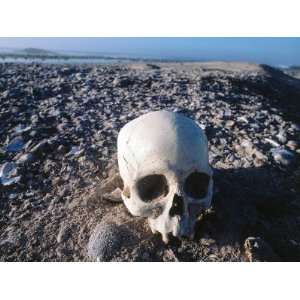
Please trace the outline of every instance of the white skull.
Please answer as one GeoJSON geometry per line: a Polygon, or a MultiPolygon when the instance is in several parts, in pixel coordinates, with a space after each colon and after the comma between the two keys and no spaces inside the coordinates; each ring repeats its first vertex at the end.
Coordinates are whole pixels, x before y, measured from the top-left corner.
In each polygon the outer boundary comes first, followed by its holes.
{"type": "Polygon", "coordinates": [[[192,120],[179,114],[165,111],[158,111],[145,114],[131,121],[122,128],[118,137],[118,163],[120,172],[124,185],[122,193],[122,198],[131,215],[148,217],[150,227],[153,232],[160,232],[164,242],[168,242],[170,233],[177,237],[192,237],[194,233],[194,226],[198,217],[205,209],[209,208],[211,203],[213,182],[212,177],[212,170],[209,165],[208,156],[207,138],[201,128],[192,120]]]}

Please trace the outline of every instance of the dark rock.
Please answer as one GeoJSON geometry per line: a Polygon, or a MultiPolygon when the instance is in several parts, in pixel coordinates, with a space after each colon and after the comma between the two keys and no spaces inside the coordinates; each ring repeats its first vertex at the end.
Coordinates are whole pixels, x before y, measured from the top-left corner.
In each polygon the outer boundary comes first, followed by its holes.
{"type": "Polygon", "coordinates": [[[135,82],[134,80],[128,77],[118,77],[120,78],[116,78],[113,82],[114,86],[124,88],[134,84],[135,82]]]}
{"type": "Polygon", "coordinates": [[[48,151],[49,149],[50,151],[49,146],[49,144],[47,139],[45,139],[43,140],[33,147],[30,152],[34,154],[39,155],[44,153],[48,151]]]}
{"type": "Polygon", "coordinates": [[[248,237],[245,241],[244,243],[245,255],[248,261],[252,262],[267,261],[278,261],[278,257],[274,252],[270,245],[260,237],[248,237]]]}
{"type": "Polygon", "coordinates": [[[94,231],[89,240],[88,247],[88,255],[91,259],[99,261],[107,261],[111,260],[118,250],[119,251],[123,243],[130,235],[128,231],[123,226],[119,226],[113,223],[109,223],[101,222],[95,227],[94,231]]]}
{"type": "Polygon", "coordinates": [[[152,64],[148,64],[146,65],[152,69],[157,70],[161,69],[160,68],[158,65],[152,64]]]}

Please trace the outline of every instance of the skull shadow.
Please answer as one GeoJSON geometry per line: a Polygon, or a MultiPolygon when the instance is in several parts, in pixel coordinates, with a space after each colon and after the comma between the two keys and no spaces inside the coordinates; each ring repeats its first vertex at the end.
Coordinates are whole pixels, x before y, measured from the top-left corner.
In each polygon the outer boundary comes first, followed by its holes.
{"type": "MultiPolygon", "coordinates": [[[[240,248],[241,253],[243,253],[245,240],[249,237],[256,237],[261,238],[270,245],[279,260],[284,261],[300,261],[300,201],[299,197],[300,169],[281,170],[273,165],[256,168],[224,169],[214,171],[214,179],[216,188],[212,204],[212,208],[197,225],[196,236],[196,240],[207,235],[215,240],[220,247],[225,246],[236,246],[240,248]]],[[[274,257],[268,260],[276,260],[274,257]]]]}

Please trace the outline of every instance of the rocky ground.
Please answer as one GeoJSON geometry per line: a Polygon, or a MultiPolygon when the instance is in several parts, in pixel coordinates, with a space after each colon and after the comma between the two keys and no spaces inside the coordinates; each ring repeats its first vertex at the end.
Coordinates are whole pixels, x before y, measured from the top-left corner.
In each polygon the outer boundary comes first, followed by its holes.
{"type": "Polygon", "coordinates": [[[160,64],[102,65],[89,65],[0,64],[0,261],[85,261],[90,260],[119,261],[300,261],[300,170],[299,166],[300,146],[300,81],[268,66],[233,63],[184,63],[160,64]],[[129,121],[145,112],[162,109],[182,113],[196,120],[205,130],[209,139],[210,161],[214,171],[215,188],[212,208],[199,221],[194,241],[173,241],[165,246],[158,235],[152,235],[144,219],[131,217],[122,203],[111,201],[109,194],[119,184],[116,162],[116,140],[119,129],[129,121]]]}
{"type": "Polygon", "coordinates": [[[286,74],[290,76],[294,77],[298,79],[300,79],[300,66],[292,66],[288,68],[284,68],[283,71],[286,74]]]}

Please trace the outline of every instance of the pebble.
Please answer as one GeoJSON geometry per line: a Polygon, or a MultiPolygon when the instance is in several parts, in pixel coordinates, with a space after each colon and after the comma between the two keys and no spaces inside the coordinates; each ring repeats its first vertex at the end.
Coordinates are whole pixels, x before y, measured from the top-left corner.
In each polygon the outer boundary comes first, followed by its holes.
{"type": "Polygon", "coordinates": [[[270,245],[260,237],[249,237],[245,240],[244,245],[245,253],[246,257],[249,262],[270,261],[277,261],[278,259],[277,255],[274,252],[270,245]]]}
{"type": "Polygon", "coordinates": [[[271,154],[272,152],[273,157],[276,162],[282,164],[280,165],[288,166],[293,165],[295,156],[291,151],[280,148],[274,148],[276,149],[272,149],[271,154]]]}
{"type": "Polygon", "coordinates": [[[202,238],[201,237],[200,242],[203,246],[210,246],[216,244],[216,241],[214,239],[208,238],[202,238]]]}
{"type": "Polygon", "coordinates": [[[295,150],[299,149],[299,142],[293,140],[289,140],[291,141],[288,141],[286,145],[287,145],[288,148],[294,151],[297,151],[295,150]]]}
{"type": "Polygon", "coordinates": [[[265,155],[260,151],[256,149],[254,149],[253,152],[253,154],[258,160],[267,161],[267,156],[265,155]]]}
{"type": "Polygon", "coordinates": [[[287,138],[285,133],[281,131],[282,132],[279,132],[276,136],[280,143],[281,142],[283,144],[287,142],[287,138]]]}
{"type": "Polygon", "coordinates": [[[300,130],[300,124],[293,123],[291,126],[292,129],[299,132],[300,130]]]}
{"type": "Polygon", "coordinates": [[[267,138],[265,138],[265,141],[273,146],[278,147],[281,145],[279,144],[275,141],[271,139],[267,138]]]}
{"type": "Polygon", "coordinates": [[[43,140],[33,147],[30,152],[36,154],[40,154],[46,151],[47,150],[49,145],[47,139],[45,139],[43,140]]]}
{"type": "Polygon", "coordinates": [[[16,162],[18,164],[28,164],[34,161],[34,155],[31,153],[26,153],[22,155],[21,155],[16,162]]]}
{"type": "Polygon", "coordinates": [[[24,133],[31,130],[31,126],[26,126],[22,124],[19,124],[19,125],[15,127],[15,132],[19,134],[24,133]]]}
{"type": "Polygon", "coordinates": [[[57,242],[60,243],[64,242],[70,238],[71,234],[71,229],[68,225],[67,223],[62,223],[60,227],[59,232],[57,236],[57,242]]]}
{"type": "Polygon", "coordinates": [[[122,88],[127,87],[132,84],[134,83],[134,81],[128,77],[118,77],[120,78],[115,78],[113,82],[113,85],[117,87],[121,87],[122,88]]]}
{"type": "Polygon", "coordinates": [[[230,128],[233,126],[234,126],[235,122],[232,120],[230,120],[225,123],[225,127],[230,128]]]}
{"type": "Polygon", "coordinates": [[[22,150],[24,146],[24,142],[22,137],[15,137],[14,139],[10,141],[8,145],[5,147],[5,151],[8,152],[18,152],[22,150]]]}
{"type": "Polygon", "coordinates": [[[103,194],[103,198],[113,202],[122,202],[121,193],[122,195],[122,190],[120,188],[116,188],[115,190],[110,193],[107,193],[103,194]]]}
{"type": "Polygon", "coordinates": [[[241,147],[244,148],[245,151],[247,155],[252,156],[254,150],[254,146],[252,142],[248,140],[244,140],[243,142],[242,140],[241,147]]]}
{"type": "Polygon", "coordinates": [[[7,186],[14,184],[19,182],[21,178],[20,176],[17,176],[17,166],[15,163],[11,162],[5,162],[0,168],[0,181],[2,185],[7,186]]]}
{"type": "Polygon", "coordinates": [[[242,122],[248,124],[249,123],[248,119],[244,116],[240,116],[242,117],[238,117],[237,120],[238,122],[242,122]]]}
{"type": "Polygon", "coordinates": [[[67,156],[72,156],[77,157],[81,155],[82,153],[83,155],[84,149],[82,149],[78,146],[72,146],[70,151],[67,154],[67,156]]]}
{"type": "Polygon", "coordinates": [[[242,147],[248,150],[252,149],[253,147],[253,143],[251,141],[247,140],[243,140],[241,144],[242,147]]]}

